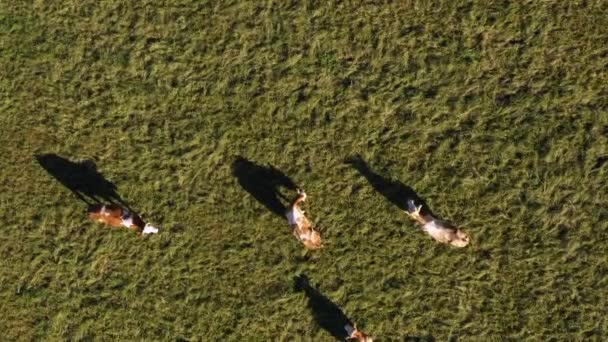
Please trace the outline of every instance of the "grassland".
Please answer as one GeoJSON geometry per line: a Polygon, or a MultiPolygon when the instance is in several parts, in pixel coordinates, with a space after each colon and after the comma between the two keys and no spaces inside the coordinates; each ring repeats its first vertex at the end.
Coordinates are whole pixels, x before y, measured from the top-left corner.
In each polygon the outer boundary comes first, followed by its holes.
{"type": "Polygon", "coordinates": [[[332,305],[380,341],[412,339],[474,341],[523,340],[537,341],[600,340],[608,336],[608,214],[606,186],[608,162],[608,1],[402,1],[385,3],[329,1],[29,1],[0,1],[0,328],[3,340],[230,341],[330,341],[335,338],[319,318],[325,309],[316,302],[332,305]],[[87,221],[84,203],[40,167],[34,156],[51,152],[73,161],[90,160],[138,212],[161,228],[161,234],[142,240],[123,230],[108,230],[87,221]],[[307,213],[321,227],[326,248],[306,254],[267,200],[276,195],[257,186],[267,184],[288,198],[295,193],[263,175],[279,175],[308,191],[307,213]],[[394,203],[390,185],[410,187],[439,215],[462,226],[472,237],[472,245],[462,250],[437,244],[419,230],[394,203]],[[293,279],[305,275],[324,302],[297,289],[293,279]],[[345,160],[359,154],[379,187],[345,160]],[[239,156],[251,166],[240,173],[234,170],[239,156]]]}

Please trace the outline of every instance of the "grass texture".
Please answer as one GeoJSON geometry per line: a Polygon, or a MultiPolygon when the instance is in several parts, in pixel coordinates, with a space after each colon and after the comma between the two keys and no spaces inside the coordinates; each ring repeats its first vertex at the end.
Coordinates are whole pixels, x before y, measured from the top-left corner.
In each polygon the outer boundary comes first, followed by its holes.
{"type": "Polygon", "coordinates": [[[331,324],[348,318],[378,340],[529,341],[601,340],[608,335],[608,214],[606,185],[608,167],[608,1],[540,1],[238,1],[150,0],[134,1],[0,1],[0,330],[4,340],[141,341],[335,341],[331,324]],[[127,230],[109,230],[86,220],[85,203],[42,167],[35,156],[54,154],[68,161],[94,163],[104,179],[116,186],[115,192],[146,219],[161,228],[160,234],[142,240],[127,230]],[[472,244],[463,250],[439,244],[423,233],[401,210],[400,193],[413,190],[436,214],[457,224],[472,236],[472,244]],[[293,186],[303,187],[310,197],[304,207],[323,235],[325,248],[307,253],[291,234],[280,211],[295,193],[293,186]],[[305,278],[310,282],[305,291],[295,283],[305,278]]]}

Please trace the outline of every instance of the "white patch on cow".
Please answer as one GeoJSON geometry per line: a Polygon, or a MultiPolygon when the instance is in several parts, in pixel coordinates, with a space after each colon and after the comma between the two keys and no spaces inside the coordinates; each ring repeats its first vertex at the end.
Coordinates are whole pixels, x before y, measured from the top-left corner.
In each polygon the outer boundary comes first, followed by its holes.
{"type": "Polygon", "coordinates": [[[442,227],[438,226],[434,220],[429,221],[423,225],[423,229],[429,234],[432,236],[436,236],[440,235],[442,231],[442,227]]]}
{"type": "Polygon", "coordinates": [[[142,232],[142,235],[151,234],[157,234],[158,232],[158,228],[156,228],[149,224],[146,224],[142,232]]]}
{"type": "Polygon", "coordinates": [[[294,224],[299,226],[302,218],[302,213],[300,209],[295,206],[288,211],[286,215],[289,223],[289,225],[294,225],[294,224]]]}
{"type": "Polygon", "coordinates": [[[129,215],[130,216],[124,216],[121,218],[123,226],[127,227],[128,228],[134,225],[133,221],[133,217],[129,215]]]}

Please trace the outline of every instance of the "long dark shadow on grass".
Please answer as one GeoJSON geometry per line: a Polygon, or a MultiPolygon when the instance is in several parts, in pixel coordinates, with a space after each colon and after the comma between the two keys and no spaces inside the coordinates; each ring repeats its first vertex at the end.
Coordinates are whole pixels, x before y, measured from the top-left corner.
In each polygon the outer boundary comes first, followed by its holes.
{"type": "Polygon", "coordinates": [[[359,173],[365,177],[375,190],[400,209],[405,211],[409,211],[407,204],[408,200],[413,200],[416,206],[421,205],[423,206],[422,210],[423,214],[432,214],[431,210],[423,199],[419,197],[415,191],[410,187],[397,180],[386,178],[372,171],[368,164],[363,160],[361,156],[357,155],[345,159],[345,163],[352,165],[359,173]]]}
{"type": "Polygon", "coordinates": [[[295,190],[296,186],[293,181],[279,170],[271,166],[264,166],[258,165],[242,157],[237,157],[232,164],[232,173],[237,179],[241,187],[272,212],[282,217],[285,215],[286,207],[281,200],[289,201],[279,191],[280,187],[285,187],[291,190],[295,190]]]}
{"type": "Polygon", "coordinates": [[[308,277],[305,275],[301,275],[294,278],[294,288],[298,291],[304,291],[308,299],[308,305],[313,314],[315,320],[321,327],[332,335],[337,339],[345,342],[347,337],[345,325],[349,325],[354,326],[353,322],[349,319],[339,307],[328,298],[310,285],[308,277]]]}
{"type": "Polygon", "coordinates": [[[115,184],[107,180],[102,174],[98,172],[95,163],[91,161],[74,162],[52,153],[48,154],[35,155],[37,162],[53,177],[72,192],[81,200],[90,206],[97,204],[106,204],[108,203],[120,205],[132,211],[129,206],[120,196],[117,192],[115,184]]]}

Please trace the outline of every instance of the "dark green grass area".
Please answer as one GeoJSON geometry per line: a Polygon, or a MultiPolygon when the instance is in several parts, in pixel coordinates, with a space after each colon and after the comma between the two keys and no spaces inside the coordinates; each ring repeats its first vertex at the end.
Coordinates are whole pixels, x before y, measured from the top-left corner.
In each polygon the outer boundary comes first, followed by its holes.
{"type": "Polygon", "coordinates": [[[332,312],[343,315],[380,341],[412,339],[474,341],[523,340],[548,341],[601,340],[608,336],[608,14],[607,1],[398,1],[394,2],[292,1],[16,1],[0,1],[0,330],[3,340],[228,341],[334,341],[332,312]],[[142,240],[126,230],[109,230],[86,220],[86,205],[41,167],[35,156],[52,153],[74,162],[89,160],[134,210],[161,228],[160,234],[142,240]],[[404,188],[415,192],[436,214],[457,224],[472,236],[472,244],[463,250],[440,245],[420,231],[402,211],[397,196],[404,188]],[[286,220],[274,212],[295,194],[292,184],[308,192],[307,214],[321,228],[325,248],[307,254],[289,231],[286,220]],[[311,291],[300,291],[293,280],[308,277],[311,291]],[[348,162],[358,154],[366,166],[361,169],[348,162]],[[239,160],[249,166],[235,171],[239,160]]]}

